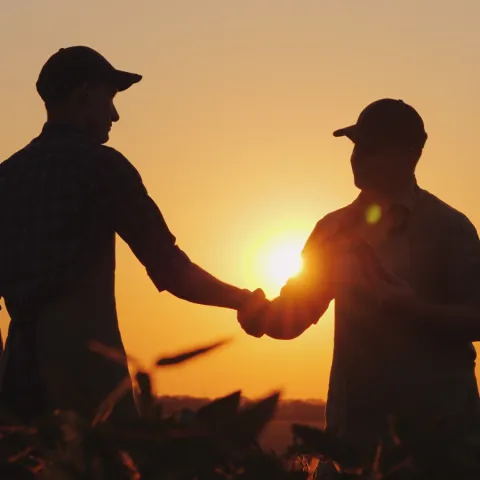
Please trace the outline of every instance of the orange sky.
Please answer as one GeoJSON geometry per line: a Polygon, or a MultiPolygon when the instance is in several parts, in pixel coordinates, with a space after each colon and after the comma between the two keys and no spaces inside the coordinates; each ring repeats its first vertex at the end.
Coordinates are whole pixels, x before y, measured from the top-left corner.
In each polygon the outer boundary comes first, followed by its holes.
{"type": "MultiPolygon", "coordinates": [[[[352,200],[356,194],[349,167],[350,142],[332,137],[332,130],[354,121],[365,104],[385,96],[401,98],[415,106],[423,116],[430,137],[418,173],[420,184],[465,213],[480,227],[480,195],[476,190],[480,169],[474,142],[479,130],[480,85],[480,1],[403,0],[396,2],[365,0],[244,0],[106,1],[25,0],[4,6],[0,20],[1,89],[0,94],[0,158],[6,158],[37,134],[44,120],[44,110],[33,86],[40,67],[49,55],[64,45],[87,44],[99,50],[118,67],[143,73],[145,80],[117,98],[121,120],[113,129],[110,145],[124,153],[139,170],[152,197],[157,201],[179,243],[193,260],[224,280],[249,288],[263,287],[273,296],[279,283],[265,271],[263,256],[287,237],[300,247],[320,217],[352,200]]],[[[155,291],[144,270],[122,242],[118,242],[117,293],[121,329],[128,352],[144,360],[232,335],[237,341],[220,352],[157,376],[157,391],[168,394],[221,395],[241,387],[247,395],[258,396],[280,386],[288,397],[325,397],[332,351],[332,311],[301,338],[290,342],[247,338],[237,325],[234,312],[189,304],[155,291]]],[[[0,326],[5,329],[6,313],[1,311],[0,326]]]]}

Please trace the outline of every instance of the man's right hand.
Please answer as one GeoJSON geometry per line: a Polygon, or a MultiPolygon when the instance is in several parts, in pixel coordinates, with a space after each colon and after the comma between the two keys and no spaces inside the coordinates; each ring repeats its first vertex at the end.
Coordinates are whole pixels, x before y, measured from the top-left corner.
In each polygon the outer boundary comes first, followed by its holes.
{"type": "Polygon", "coordinates": [[[258,338],[262,337],[265,334],[265,330],[267,318],[267,314],[270,307],[270,301],[266,299],[265,294],[262,289],[258,289],[251,293],[249,297],[237,311],[237,318],[240,325],[245,332],[249,335],[258,338]]]}

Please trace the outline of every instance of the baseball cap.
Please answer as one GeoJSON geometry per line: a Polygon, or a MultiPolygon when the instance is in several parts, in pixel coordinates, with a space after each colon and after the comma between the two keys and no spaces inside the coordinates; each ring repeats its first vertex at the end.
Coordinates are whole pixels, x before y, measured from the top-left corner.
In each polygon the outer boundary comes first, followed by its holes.
{"type": "Polygon", "coordinates": [[[428,136],[425,130],[424,123],[418,112],[411,106],[407,104],[402,100],[385,98],[376,101],[368,105],[360,114],[357,120],[356,124],[337,130],[332,134],[336,137],[340,137],[345,136],[355,143],[361,142],[373,145],[393,145],[404,146],[423,149],[428,136]]]}
{"type": "Polygon", "coordinates": [[[73,46],[62,48],[50,57],[42,68],[36,83],[37,91],[44,102],[53,101],[67,97],[77,87],[87,82],[102,81],[109,83],[119,91],[124,91],[142,79],[141,75],[116,69],[98,52],[88,46],[73,46]]]}

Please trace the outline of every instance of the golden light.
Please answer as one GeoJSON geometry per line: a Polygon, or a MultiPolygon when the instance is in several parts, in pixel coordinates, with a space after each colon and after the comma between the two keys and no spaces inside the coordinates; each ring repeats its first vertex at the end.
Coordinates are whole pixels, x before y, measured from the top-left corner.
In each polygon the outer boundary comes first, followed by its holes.
{"type": "Polygon", "coordinates": [[[268,297],[272,298],[278,294],[289,278],[293,277],[301,271],[302,265],[301,253],[305,243],[307,234],[293,233],[288,234],[276,235],[263,239],[257,244],[254,247],[250,253],[248,261],[248,276],[256,287],[263,289],[268,297]]]}
{"type": "Polygon", "coordinates": [[[282,245],[272,246],[272,249],[267,256],[266,263],[267,268],[266,273],[272,281],[277,281],[284,283],[292,276],[298,274],[302,266],[301,258],[297,246],[291,243],[286,243],[282,245]]]}

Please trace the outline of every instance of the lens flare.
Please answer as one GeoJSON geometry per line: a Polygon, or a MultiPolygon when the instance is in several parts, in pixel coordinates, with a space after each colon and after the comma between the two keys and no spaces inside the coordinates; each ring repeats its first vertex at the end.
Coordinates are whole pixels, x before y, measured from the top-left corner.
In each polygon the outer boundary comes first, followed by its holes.
{"type": "Polygon", "coordinates": [[[376,224],[380,221],[382,216],[382,212],[381,207],[377,204],[373,204],[369,206],[368,206],[365,212],[365,219],[368,224],[372,225],[376,224]]]}

